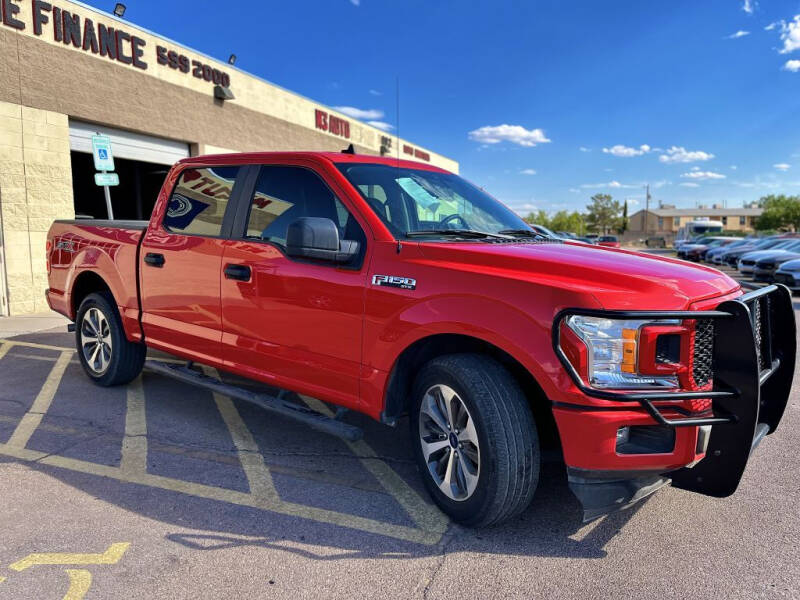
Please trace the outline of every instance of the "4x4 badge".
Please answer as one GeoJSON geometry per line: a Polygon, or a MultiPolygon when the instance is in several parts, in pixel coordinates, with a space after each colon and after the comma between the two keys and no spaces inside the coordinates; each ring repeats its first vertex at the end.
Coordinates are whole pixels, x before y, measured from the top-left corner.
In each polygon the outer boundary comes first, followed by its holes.
{"type": "Polygon", "coordinates": [[[397,276],[379,275],[373,275],[372,281],[372,285],[393,287],[412,290],[416,289],[416,279],[397,276]]]}

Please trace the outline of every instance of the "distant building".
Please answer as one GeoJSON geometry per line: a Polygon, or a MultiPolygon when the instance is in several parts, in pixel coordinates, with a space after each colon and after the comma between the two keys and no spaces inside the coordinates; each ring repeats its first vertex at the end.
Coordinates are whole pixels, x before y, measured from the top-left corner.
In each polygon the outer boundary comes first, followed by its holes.
{"type": "Polygon", "coordinates": [[[754,231],[754,223],[764,210],[754,206],[731,208],[724,208],[719,205],[703,206],[696,208],[678,208],[663,204],[661,208],[653,208],[647,211],[641,210],[630,216],[628,229],[629,235],[646,236],[644,235],[671,237],[675,235],[681,227],[694,220],[721,221],[725,230],[750,232],[754,231]]]}

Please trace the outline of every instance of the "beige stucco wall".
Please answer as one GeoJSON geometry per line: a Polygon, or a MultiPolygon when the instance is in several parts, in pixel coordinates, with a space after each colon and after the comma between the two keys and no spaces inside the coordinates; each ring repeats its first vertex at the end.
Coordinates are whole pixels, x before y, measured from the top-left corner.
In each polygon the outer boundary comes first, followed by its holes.
{"type": "Polygon", "coordinates": [[[43,293],[47,285],[45,258],[46,234],[54,219],[74,217],[69,146],[68,120],[66,115],[0,101],[0,211],[2,215],[3,236],[9,313],[13,315],[48,310],[43,293]]]}

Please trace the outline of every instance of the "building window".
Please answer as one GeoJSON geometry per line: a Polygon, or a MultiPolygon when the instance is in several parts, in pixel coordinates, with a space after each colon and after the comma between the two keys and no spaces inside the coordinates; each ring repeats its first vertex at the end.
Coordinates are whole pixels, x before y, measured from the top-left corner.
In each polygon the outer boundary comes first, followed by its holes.
{"type": "Polygon", "coordinates": [[[721,219],[722,224],[725,226],[727,226],[728,222],[728,220],[727,216],[723,216],[721,219]]]}
{"type": "Polygon", "coordinates": [[[681,217],[679,216],[677,217],[675,217],[675,224],[676,226],[680,226],[681,222],[681,217]]]}
{"type": "Polygon", "coordinates": [[[658,229],[659,231],[663,231],[664,225],[664,219],[661,217],[659,217],[658,220],[658,229]]]}
{"type": "Polygon", "coordinates": [[[746,217],[744,216],[740,216],[739,218],[739,222],[740,226],[744,226],[746,223],[746,217]]]}

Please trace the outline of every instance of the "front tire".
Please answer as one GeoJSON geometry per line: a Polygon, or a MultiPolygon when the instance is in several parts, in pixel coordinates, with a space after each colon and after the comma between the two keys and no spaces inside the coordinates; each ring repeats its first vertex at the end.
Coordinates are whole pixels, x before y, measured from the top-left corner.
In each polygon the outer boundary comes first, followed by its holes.
{"type": "Polygon", "coordinates": [[[490,357],[476,354],[455,354],[435,358],[425,365],[419,373],[414,384],[411,417],[411,433],[415,456],[426,487],[438,506],[455,521],[465,525],[480,527],[496,524],[512,518],[522,512],[530,503],[538,483],[540,455],[536,426],[525,396],[516,381],[504,367],[490,357]]]}
{"type": "Polygon", "coordinates": [[[87,296],[80,305],[76,317],[76,345],[79,358],[86,374],[96,384],[105,387],[127,384],[141,374],[146,354],[146,345],[127,341],[120,316],[111,296],[107,293],[94,293],[87,296]]]}

